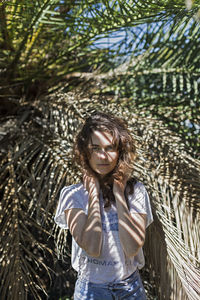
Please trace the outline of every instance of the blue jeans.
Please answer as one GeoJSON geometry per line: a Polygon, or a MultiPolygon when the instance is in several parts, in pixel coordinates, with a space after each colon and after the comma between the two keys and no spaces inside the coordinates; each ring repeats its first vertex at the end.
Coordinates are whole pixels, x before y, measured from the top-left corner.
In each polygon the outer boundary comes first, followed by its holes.
{"type": "Polygon", "coordinates": [[[105,284],[98,284],[90,282],[85,281],[78,279],[75,286],[74,300],[120,300],[124,299],[129,300],[147,300],[142,282],[140,276],[139,272],[137,269],[133,274],[126,279],[121,281],[105,284]]]}

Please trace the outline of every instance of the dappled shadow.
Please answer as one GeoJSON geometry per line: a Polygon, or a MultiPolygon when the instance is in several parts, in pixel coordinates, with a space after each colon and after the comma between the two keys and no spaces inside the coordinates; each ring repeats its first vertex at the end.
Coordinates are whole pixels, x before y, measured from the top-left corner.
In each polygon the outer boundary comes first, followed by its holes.
{"type": "MultiPolygon", "coordinates": [[[[24,235],[19,241],[19,245],[23,245],[24,249],[41,247],[44,254],[46,245],[50,246],[55,259],[56,245],[60,244],[62,254],[66,246],[66,242],[59,230],[55,230],[53,217],[57,204],[59,193],[63,186],[80,182],[81,175],[78,169],[72,165],[72,155],[71,151],[75,133],[86,116],[95,110],[107,110],[126,119],[138,145],[138,158],[135,164],[134,175],[144,183],[151,197],[155,217],[155,221],[148,230],[145,247],[147,269],[151,275],[152,269],[155,282],[155,288],[153,292],[160,294],[167,290],[171,291],[170,300],[187,299],[186,293],[191,300],[195,299],[198,292],[199,270],[199,253],[197,247],[199,240],[199,224],[200,166],[198,160],[191,157],[179,136],[165,127],[162,122],[151,118],[142,118],[142,110],[131,112],[129,107],[117,105],[104,98],[96,97],[91,98],[81,95],[80,90],[78,95],[73,93],[65,94],[61,92],[30,105],[31,114],[27,114],[22,102],[16,121],[16,126],[1,139],[1,171],[0,176],[2,195],[2,204],[6,209],[6,214],[1,215],[4,220],[4,228],[14,228],[8,215],[15,214],[15,224],[25,224],[29,222],[37,236],[41,236],[42,241],[37,245],[28,235],[24,235]],[[46,234],[51,235],[53,227],[55,244],[48,243],[46,234]],[[45,234],[41,234],[41,227],[45,234]]],[[[61,264],[52,266],[52,260],[45,260],[45,265],[55,281],[55,270],[62,268],[61,264]]],[[[52,294],[56,287],[52,281],[45,280],[42,287],[52,294]]],[[[16,281],[24,286],[25,282],[19,273],[16,273],[16,281]]],[[[39,269],[37,277],[44,276],[44,271],[39,269]]],[[[9,257],[5,251],[3,261],[9,261],[9,257]]],[[[25,262],[29,264],[31,260],[38,260],[30,256],[25,262]]],[[[63,271],[57,271],[61,274],[66,271],[66,265],[63,263],[63,271]]],[[[34,275],[30,282],[38,282],[34,275]]],[[[75,277],[71,276],[71,285],[75,277]]],[[[2,244],[2,248],[6,248],[6,244],[2,244]]],[[[66,261],[70,261],[69,255],[66,261]]],[[[13,230],[12,234],[18,232],[13,230]]],[[[18,230],[23,226],[19,225],[18,230]]],[[[5,235],[2,241],[6,240],[5,235]]],[[[37,291],[38,286],[34,285],[37,291]]],[[[23,261],[20,261],[22,267],[23,261]]]]}

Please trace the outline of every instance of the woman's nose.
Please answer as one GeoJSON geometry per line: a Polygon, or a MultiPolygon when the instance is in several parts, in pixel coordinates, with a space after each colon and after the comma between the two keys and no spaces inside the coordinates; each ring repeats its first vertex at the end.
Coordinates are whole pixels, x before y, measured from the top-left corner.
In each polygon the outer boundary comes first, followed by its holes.
{"type": "Polygon", "coordinates": [[[107,154],[105,150],[101,150],[99,153],[99,157],[105,159],[107,158],[107,154]]]}

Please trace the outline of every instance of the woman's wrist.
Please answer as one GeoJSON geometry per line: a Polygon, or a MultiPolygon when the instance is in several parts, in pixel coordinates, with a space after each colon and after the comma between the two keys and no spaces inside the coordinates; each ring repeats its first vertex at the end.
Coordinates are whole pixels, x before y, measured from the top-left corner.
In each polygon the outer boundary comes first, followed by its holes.
{"type": "Polygon", "coordinates": [[[99,207],[99,194],[89,194],[89,206],[93,207],[94,206],[98,205],[99,207]]]}
{"type": "Polygon", "coordinates": [[[114,193],[115,199],[116,200],[121,200],[123,197],[125,199],[124,191],[119,191],[114,193]]]}
{"type": "Polygon", "coordinates": [[[98,198],[99,200],[99,193],[96,191],[92,191],[94,192],[89,192],[89,196],[91,199],[98,198]]]}
{"type": "Polygon", "coordinates": [[[115,196],[116,204],[118,212],[127,211],[128,208],[126,199],[124,193],[120,193],[122,194],[118,194],[115,196]]]}

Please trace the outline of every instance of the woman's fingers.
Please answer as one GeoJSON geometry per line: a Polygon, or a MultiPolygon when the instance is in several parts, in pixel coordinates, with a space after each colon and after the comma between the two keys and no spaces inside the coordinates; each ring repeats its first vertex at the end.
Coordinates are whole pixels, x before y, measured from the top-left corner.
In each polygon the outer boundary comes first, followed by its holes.
{"type": "Polygon", "coordinates": [[[99,184],[98,180],[95,175],[91,174],[86,174],[86,172],[83,176],[83,180],[84,186],[90,195],[91,194],[99,194],[99,184]]]}
{"type": "Polygon", "coordinates": [[[114,195],[117,193],[124,193],[126,186],[128,178],[127,176],[123,176],[125,177],[121,180],[114,179],[113,186],[113,191],[114,195]]]}

